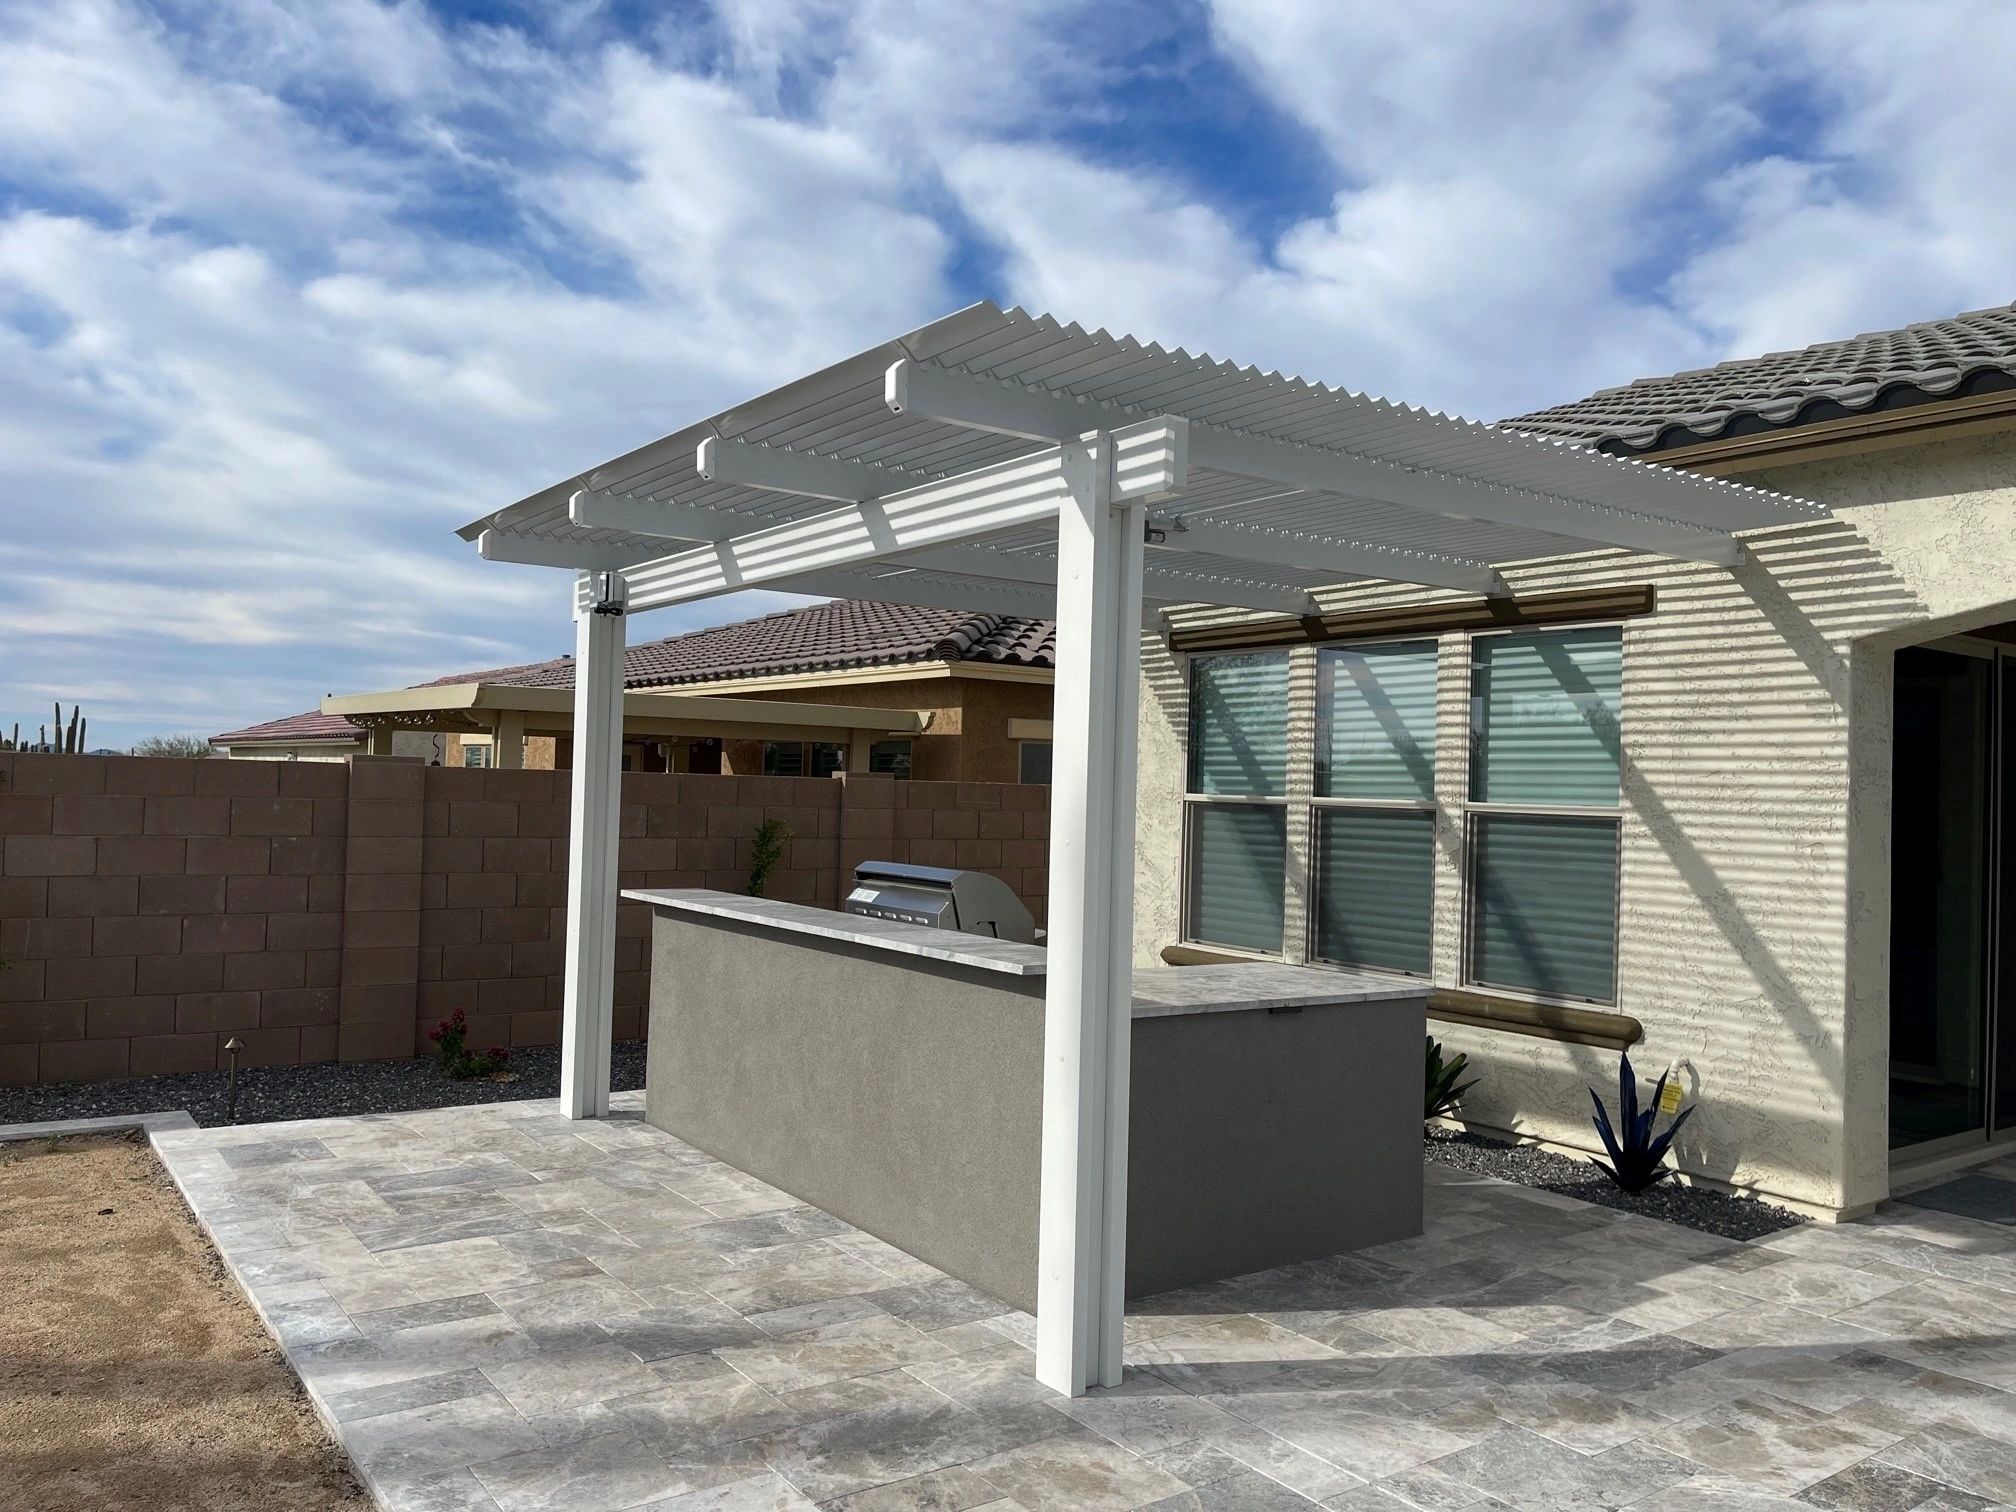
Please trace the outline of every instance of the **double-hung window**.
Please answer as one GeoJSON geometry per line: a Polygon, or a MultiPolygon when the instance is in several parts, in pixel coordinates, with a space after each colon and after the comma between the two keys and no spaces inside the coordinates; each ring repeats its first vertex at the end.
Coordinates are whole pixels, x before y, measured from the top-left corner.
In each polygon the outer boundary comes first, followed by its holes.
{"type": "Polygon", "coordinates": [[[1435,833],[1435,745],[1437,645],[1431,640],[1323,649],[1317,654],[1317,736],[1312,808],[1311,956],[1324,961],[1427,975],[1431,971],[1435,833]]]}
{"type": "Polygon", "coordinates": [[[1193,661],[1185,813],[1186,874],[1184,936],[1191,941],[1265,954],[1282,951],[1286,865],[1288,726],[1288,656],[1284,651],[1199,657],[1193,661]]]}
{"type": "Polygon", "coordinates": [[[1602,1003],[1615,1002],[1621,756],[1620,738],[1621,632],[1613,626],[1548,632],[1481,635],[1473,639],[1470,787],[1467,827],[1467,980],[1479,986],[1602,1003]]]}

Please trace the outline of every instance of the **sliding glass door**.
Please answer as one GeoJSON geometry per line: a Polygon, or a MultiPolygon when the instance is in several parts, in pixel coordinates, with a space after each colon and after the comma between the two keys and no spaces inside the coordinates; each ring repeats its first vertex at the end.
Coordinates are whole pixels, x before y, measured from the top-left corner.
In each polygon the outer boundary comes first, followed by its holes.
{"type": "Polygon", "coordinates": [[[2016,1122],[2016,1032],[1999,1033],[1997,1000],[2016,1010],[2016,993],[1996,992],[1998,901],[2009,848],[1999,844],[2001,771],[2016,743],[2001,737],[2015,708],[2007,659],[1993,647],[1953,649],[1912,647],[1896,654],[1893,728],[1890,1114],[1891,1146],[1933,1148],[1985,1138],[1995,1128],[2016,1122]]]}

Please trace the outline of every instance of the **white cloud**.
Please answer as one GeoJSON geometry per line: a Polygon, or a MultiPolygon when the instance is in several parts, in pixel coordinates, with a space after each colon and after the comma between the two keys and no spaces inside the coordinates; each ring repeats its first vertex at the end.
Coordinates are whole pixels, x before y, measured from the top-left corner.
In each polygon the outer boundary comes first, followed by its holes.
{"type": "MultiPolygon", "coordinates": [[[[515,25],[443,21],[415,0],[73,0],[0,12],[0,645],[0,714],[88,688],[106,725],[203,720],[217,728],[294,711],[325,689],[384,685],[564,650],[569,628],[551,573],[480,565],[448,532],[471,516],[984,293],[1243,361],[1490,417],[1644,374],[2004,300],[2016,210],[1998,154],[2016,127],[2002,66],[2016,51],[2016,9],[1999,0],[1948,0],[1934,12],[1873,0],[1756,7],[1718,0],[1680,9],[1559,0],[1492,9],[1457,0],[1343,8],[1317,0],[1216,0],[1204,29],[1173,8],[1039,0],[959,8],[912,0],[726,0],[625,36],[606,6],[524,7],[515,25]],[[1235,169],[1197,172],[1185,142],[1214,128],[1195,82],[1243,92],[1247,118],[1311,144],[1285,218],[1248,213],[1285,169],[1260,147],[1219,139],[1235,169]],[[1153,90],[1155,128],[1129,117],[1153,90]]],[[[652,617],[637,635],[769,607],[765,599],[652,617]]]]}

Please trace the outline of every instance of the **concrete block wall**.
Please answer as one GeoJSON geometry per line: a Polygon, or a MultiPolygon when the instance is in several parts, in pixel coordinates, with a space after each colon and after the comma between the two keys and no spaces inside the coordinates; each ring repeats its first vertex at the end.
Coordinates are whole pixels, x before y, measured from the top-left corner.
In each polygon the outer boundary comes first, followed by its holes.
{"type": "MultiPolygon", "coordinates": [[[[0,988],[0,1084],[96,1080],[218,1068],[235,1034],[246,1066],[407,1057],[427,1052],[426,1030],[459,1006],[470,1016],[472,1043],[539,1046],[559,1039],[568,824],[567,773],[426,767],[406,760],[356,758],[346,764],[0,755],[0,988]]],[[[746,889],[757,824],[776,817],[793,832],[768,895],[836,907],[857,861],[873,858],[988,869],[1016,889],[1042,921],[1047,872],[1048,790],[1009,785],[915,782],[855,773],[829,779],[625,774],[618,875],[622,886],[746,889]]],[[[642,1035],[649,976],[648,909],[619,909],[615,1030],[620,1039],[642,1035]]]]}

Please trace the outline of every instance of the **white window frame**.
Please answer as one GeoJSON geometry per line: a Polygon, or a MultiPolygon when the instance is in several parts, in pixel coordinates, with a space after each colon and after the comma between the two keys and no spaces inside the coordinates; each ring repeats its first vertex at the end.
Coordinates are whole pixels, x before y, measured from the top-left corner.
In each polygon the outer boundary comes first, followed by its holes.
{"type": "Polygon", "coordinates": [[[1623,786],[1629,770],[1624,665],[1628,650],[1628,624],[1622,620],[1589,620],[1549,626],[1519,626],[1468,632],[1463,657],[1464,761],[1461,801],[1451,804],[1461,822],[1461,886],[1459,982],[1464,989],[1525,1002],[1621,1010],[1623,827],[1623,786]],[[1495,803],[1469,799],[1476,775],[1474,765],[1481,757],[1476,745],[1475,712],[1477,642],[1514,635],[1529,636],[1613,628],[1619,635],[1619,792],[1617,805],[1585,807],[1495,803]],[[1608,999],[1548,993],[1481,980],[1474,969],[1479,918],[1476,852],[1480,827],[1474,820],[1495,815],[1607,822],[1613,826],[1616,874],[1613,883],[1611,990],[1608,999]]]}

